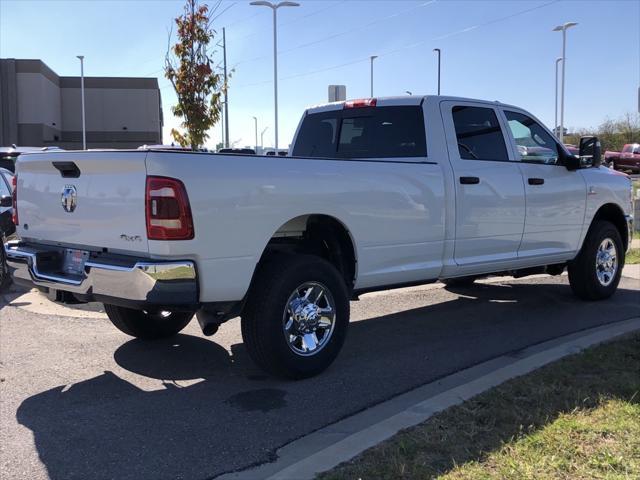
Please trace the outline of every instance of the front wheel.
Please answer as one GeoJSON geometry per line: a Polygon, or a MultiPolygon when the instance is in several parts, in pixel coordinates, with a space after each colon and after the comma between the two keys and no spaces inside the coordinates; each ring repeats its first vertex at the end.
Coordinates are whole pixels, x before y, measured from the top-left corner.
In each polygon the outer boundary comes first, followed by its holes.
{"type": "Polygon", "coordinates": [[[622,271],[625,261],[625,255],[622,240],[619,232],[614,225],[606,221],[597,221],[591,226],[579,255],[570,263],[568,269],[570,285],[574,293],[579,297],[586,300],[600,300],[608,298],[615,292],[620,281],[622,271]]]}
{"type": "Polygon", "coordinates": [[[124,333],[131,336],[142,339],[157,339],[171,337],[175,335],[185,328],[194,315],[194,312],[151,311],[132,309],[108,304],[104,304],[105,312],[114,326],[124,333]]]}
{"type": "Polygon", "coordinates": [[[349,308],[348,293],[345,282],[336,268],[322,258],[306,255],[275,255],[259,267],[254,280],[248,302],[243,312],[241,324],[243,340],[250,356],[262,369],[274,375],[292,378],[307,378],[322,372],[335,360],[343,344],[349,321],[349,308]]]}

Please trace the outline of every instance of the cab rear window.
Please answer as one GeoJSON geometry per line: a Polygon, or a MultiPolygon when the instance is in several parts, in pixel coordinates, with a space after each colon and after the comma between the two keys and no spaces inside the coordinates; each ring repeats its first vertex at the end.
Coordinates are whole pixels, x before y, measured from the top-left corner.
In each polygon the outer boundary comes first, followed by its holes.
{"type": "Polygon", "coordinates": [[[423,112],[421,106],[390,106],[386,107],[370,107],[321,112],[307,115],[304,119],[293,150],[293,156],[340,158],[381,158],[404,157],[426,157],[427,153],[423,112]]]}

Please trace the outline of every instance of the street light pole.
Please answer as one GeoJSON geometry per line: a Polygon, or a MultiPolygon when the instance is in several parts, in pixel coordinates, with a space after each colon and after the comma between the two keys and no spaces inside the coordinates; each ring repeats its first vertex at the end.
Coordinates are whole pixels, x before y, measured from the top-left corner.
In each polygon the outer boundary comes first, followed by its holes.
{"type": "Polygon", "coordinates": [[[81,93],[82,127],[82,138],[83,150],[86,150],[86,135],[85,112],[85,103],[84,80],[84,71],[83,67],[84,55],[79,55],[76,57],[80,60],[81,72],[81,93]]]}
{"type": "Polygon", "coordinates": [[[439,97],[441,90],[441,50],[440,48],[436,48],[432,50],[437,53],[438,61],[437,82],[437,93],[439,97]]]}
{"type": "Polygon", "coordinates": [[[265,6],[271,8],[273,12],[273,44],[274,66],[274,101],[275,123],[275,151],[278,152],[278,89],[277,58],[277,9],[281,7],[298,7],[300,4],[290,1],[283,1],[276,4],[265,0],[260,0],[251,2],[250,5],[257,6],[265,6]]]}
{"type": "Polygon", "coordinates": [[[373,64],[375,59],[379,57],[375,55],[371,55],[373,56],[370,56],[370,97],[373,98],[374,94],[374,68],[373,64]]]}
{"type": "Polygon", "coordinates": [[[564,110],[565,88],[565,79],[566,57],[566,32],[568,28],[578,25],[576,22],[566,22],[565,24],[557,26],[552,31],[562,31],[563,38],[562,53],[562,75],[561,90],[560,113],[560,133],[559,138],[561,143],[563,142],[564,132],[564,110]]]}
{"type": "Polygon", "coordinates": [[[558,137],[558,64],[562,61],[562,57],[558,57],[555,62],[555,101],[554,116],[555,114],[554,121],[554,132],[558,137]]]}
{"type": "Polygon", "coordinates": [[[264,149],[264,135],[266,131],[267,131],[269,127],[267,125],[262,131],[260,137],[261,138],[260,147],[263,152],[264,149]]]}
{"type": "Polygon", "coordinates": [[[255,148],[257,154],[258,148],[258,126],[257,117],[253,116],[255,131],[255,148]]]}

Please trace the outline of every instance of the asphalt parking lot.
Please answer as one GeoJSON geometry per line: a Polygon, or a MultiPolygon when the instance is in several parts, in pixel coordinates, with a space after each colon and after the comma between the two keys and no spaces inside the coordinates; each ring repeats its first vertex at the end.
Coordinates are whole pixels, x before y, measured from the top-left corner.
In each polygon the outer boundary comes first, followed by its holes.
{"type": "Polygon", "coordinates": [[[640,315],[640,280],[624,278],[616,295],[606,302],[582,303],[571,294],[566,277],[546,277],[477,285],[471,288],[447,290],[436,286],[366,295],[352,305],[353,322],[342,354],[329,370],[317,378],[296,382],[281,381],[266,376],[251,363],[241,342],[238,318],[226,323],[214,337],[203,338],[195,321],[176,339],[149,343],[133,340],[116,330],[96,307],[89,315],[76,311],[77,317],[62,316],[59,310],[47,309],[46,299],[38,311],[16,292],[0,299],[0,479],[207,479],[272,459],[277,448],[301,436],[365,408],[474,364],[570,333],[640,315]]]}

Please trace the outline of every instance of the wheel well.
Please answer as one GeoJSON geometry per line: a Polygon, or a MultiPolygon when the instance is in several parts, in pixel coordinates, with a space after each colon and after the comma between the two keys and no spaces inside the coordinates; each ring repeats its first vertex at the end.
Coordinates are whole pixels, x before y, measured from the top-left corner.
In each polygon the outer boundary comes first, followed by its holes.
{"type": "Polygon", "coordinates": [[[616,204],[604,204],[597,212],[593,219],[592,223],[598,220],[603,220],[611,222],[616,227],[620,234],[623,241],[623,247],[626,251],[629,242],[627,226],[626,220],[623,211],[616,204]]]}
{"type": "Polygon", "coordinates": [[[354,285],[356,272],[356,258],[354,246],[350,233],[342,223],[333,217],[326,215],[306,215],[292,219],[279,228],[269,241],[261,258],[261,263],[266,256],[281,252],[310,254],[319,256],[330,262],[342,275],[348,288],[352,290],[354,285]]]}

